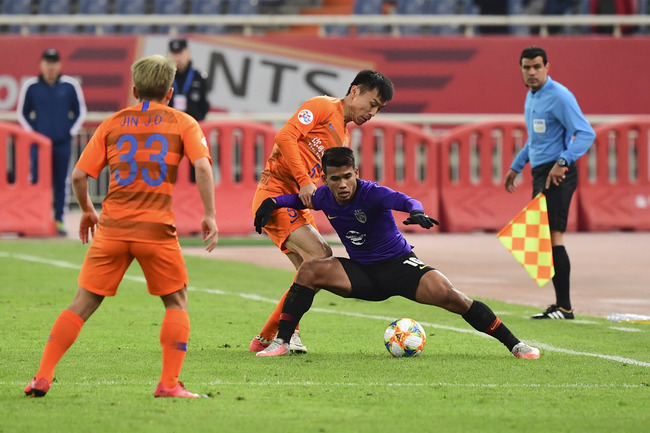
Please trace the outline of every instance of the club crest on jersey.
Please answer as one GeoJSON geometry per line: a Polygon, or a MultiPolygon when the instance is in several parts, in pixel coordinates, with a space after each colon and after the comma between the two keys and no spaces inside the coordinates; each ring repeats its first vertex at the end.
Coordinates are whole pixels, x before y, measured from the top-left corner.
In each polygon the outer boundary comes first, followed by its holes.
{"type": "Polygon", "coordinates": [[[358,209],[354,211],[355,216],[358,221],[362,223],[366,223],[367,221],[367,217],[365,213],[362,210],[358,209]]]}
{"type": "Polygon", "coordinates": [[[306,125],[311,124],[314,118],[313,114],[310,110],[304,109],[305,110],[301,110],[298,114],[298,118],[301,123],[306,125]]]}

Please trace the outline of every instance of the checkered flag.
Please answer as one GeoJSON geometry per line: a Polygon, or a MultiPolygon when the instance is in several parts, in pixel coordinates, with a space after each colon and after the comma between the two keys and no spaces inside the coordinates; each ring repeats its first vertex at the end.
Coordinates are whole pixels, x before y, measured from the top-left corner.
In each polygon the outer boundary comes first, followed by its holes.
{"type": "Polygon", "coordinates": [[[548,218],[546,196],[540,192],[536,197],[499,232],[497,236],[500,241],[511,253],[517,261],[521,264],[540,287],[547,283],[553,276],[555,272],[553,263],[552,248],[548,218]]]}

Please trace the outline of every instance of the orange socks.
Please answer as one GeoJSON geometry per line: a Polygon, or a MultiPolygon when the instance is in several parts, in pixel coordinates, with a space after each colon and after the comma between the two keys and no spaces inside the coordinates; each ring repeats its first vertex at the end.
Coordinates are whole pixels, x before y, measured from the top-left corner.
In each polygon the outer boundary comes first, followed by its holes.
{"type": "Polygon", "coordinates": [[[58,317],[53,325],[47,342],[44,351],[38,371],[35,377],[38,378],[44,377],[50,382],[52,382],[56,365],[68,349],[75,341],[84,323],[83,319],[74,313],[68,310],[63,310],[58,317]]]}
{"type": "Polygon", "coordinates": [[[280,317],[285,299],[290,290],[287,290],[283,295],[272,313],[267,320],[259,334],[262,337],[268,340],[273,340],[277,334],[280,317]]]}
{"type": "Polygon", "coordinates": [[[184,310],[172,309],[167,309],[161,326],[160,337],[160,341],[162,348],[162,366],[161,381],[165,387],[172,388],[177,385],[179,376],[186,354],[190,330],[190,322],[188,313],[184,310]]]}

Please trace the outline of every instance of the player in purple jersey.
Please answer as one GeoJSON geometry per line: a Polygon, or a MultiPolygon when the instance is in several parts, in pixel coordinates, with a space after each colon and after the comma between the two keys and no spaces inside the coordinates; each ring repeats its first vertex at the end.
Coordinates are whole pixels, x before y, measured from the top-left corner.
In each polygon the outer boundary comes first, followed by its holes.
{"type": "MultiPolygon", "coordinates": [[[[404,194],[359,178],[351,148],[338,147],[325,150],[322,160],[324,186],[318,188],[312,198],[314,209],[323,211],[344,245],[350,258],[331,257],[306,261],[300,267],[284,303],[277,336],[265,350],[258,352],[256,356],[276,356],[289,354],[289,341],[297,324],[310,307],[317,291],[322,288],[342,297],[379,301],[398,295],[417,302],[437,306],[460,315],[475,329],[497,338],[518,358],[535,359],[540,356],[539,350],[518,340],[486,304],[469,298],[455,288],[441,272],[419,260],[397,227],[391,210],[410,213],[404,224],[417,224],[428,230],[439,222],[427,216],[420,202],[404,194]]],[[[273,210],[279,207],[305,209],[297,193],[265,199],[256,212],[255,227],[258,233],[268,221],[273,210]]]]}

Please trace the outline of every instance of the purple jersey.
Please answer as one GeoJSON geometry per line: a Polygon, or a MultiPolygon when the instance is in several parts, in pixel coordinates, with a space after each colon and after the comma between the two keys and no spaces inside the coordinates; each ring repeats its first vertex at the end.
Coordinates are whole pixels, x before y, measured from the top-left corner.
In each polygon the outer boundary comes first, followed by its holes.
{"type": "MultiPolygon", "coordinates": [[[[347,251],[351,259],[363,264],[368,264],[409,254],[413,248],[403,237],[396,224],[391,210],[403,211],[409,213],[414,210],[423,210],[422,203],[404,194],[382,186],[370,181],[358,180],[356,193],[351,201],[344,205],[339,205],[335,200],[333,195],[327,186],[322,186],[317,189],[312,199],[315,210],[321,210],[325,213],[347,251]]],[[[286,207],[296,209],[305,209],[297,193],[275,197],[278,207],[286,207]]]]}

